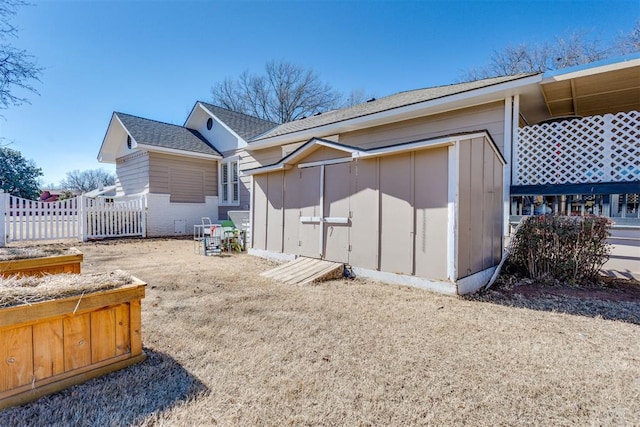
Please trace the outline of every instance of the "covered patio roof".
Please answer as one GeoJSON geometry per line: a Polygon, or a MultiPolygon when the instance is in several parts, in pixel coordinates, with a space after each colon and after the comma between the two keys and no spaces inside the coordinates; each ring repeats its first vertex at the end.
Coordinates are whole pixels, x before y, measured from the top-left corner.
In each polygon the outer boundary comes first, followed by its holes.
{"type": "Polygon", "coordinates": [[[587,116],[634,110],[640,111],[640,53],[628,56],[545,73],[541,82],[541,88],[549,113],[553,117],[572,115],[587,116]]]}

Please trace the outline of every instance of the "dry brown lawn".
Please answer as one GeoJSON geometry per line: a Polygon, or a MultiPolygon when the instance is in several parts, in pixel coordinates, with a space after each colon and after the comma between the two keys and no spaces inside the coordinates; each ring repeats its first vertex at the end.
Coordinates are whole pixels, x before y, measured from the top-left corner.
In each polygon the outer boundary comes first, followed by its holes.
{"type": "Polygon", "coordinates": [[[20,407],[0,412],[0,425],[146,425],[179,426],[212,425],[390,425],[638,425],[640,421],[640,325],[636,323],[518,307],[440,295],[417,289],[359,280],[340,280],[305,286],[288,286],[258,276],[275,264],[246,255],[210,257],[195,254],[191,240],[133,240],[79,245],[85,256],[83,272],[90,273],[122,269],[149,283],[143,306],[143,341],[149,357],[145,362],[20,407]]]}

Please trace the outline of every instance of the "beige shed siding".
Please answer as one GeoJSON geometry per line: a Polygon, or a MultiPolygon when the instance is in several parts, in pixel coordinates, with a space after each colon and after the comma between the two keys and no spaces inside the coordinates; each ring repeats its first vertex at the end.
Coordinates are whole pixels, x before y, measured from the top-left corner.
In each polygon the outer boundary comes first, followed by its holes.
{"type": "Polygon", "coordinates": [[[283,252],[283,202],[283,172],[272,172],[267,175],[267,213],[268,223],[266,241],[266,250],[273,252],[283,252]]]}
{"type": "Polygon", "coordinates": [[[414,152],[415,173],[414,175],[416,228],[415,257],[415,275],[440,280],[447,280],[447,235],[448,213],[448,147],[414,152]]]}
{"type": "Polygon", "coordinates": [[[149,156],[147,152],[136,152],[117,159],[116,162],[116,192],[117,196],[145,193],[149,190],[149,156]]]}
{"type": "Polygon", "coordinates": [[[354,162],[355,171],[352,175],[354,191],[351,196],[351,209],[352,213],[350,235],[352,250],[348,261],[353,265],[373,270],[377,270],[379,266],[378,262],[379,256],[379,213],[378,165],[379,159],[367,159],[354,162]]]}
{"type": "Polygon", "coordinates": [[[300,170],[297,168],[288,169],[284,174],[284,224],[283,241],[284,253],[293,254],[298,254],[299,250],[299,230],[300,226],[299,222],[300,212],[300,193],[306,190],[300,187],[300,170]]]}
{"type": "Polygon", "coordinates": [[[189,202],[200,203],[204,201],[204,196],[218,196],[217,179],[217,160],[200,159],[150,152],[149,157],[149,189],[151,193],[170,194],[172,202],[189,202]],[[185,193],[187,186],[192,188],[185,193]]]}
{"type": "MultiPolygon", "coordinates": [[[[458,142],[459,161],[458,174],[458,251],[457,255],[458,277],[448,279],[449,183],[454,181],[449,178],[449,147],[426,149],[368,159],[324,165],[324,210],[320,205],[321,166],[300,168],[295,164],[290,170],[255,175],[254,214],[254,248],[343,262],[362,268],[416,276],[434,280],[458,279],[497,265],[501,252],[502,166],[487,137],[475,137],[458,142]],[[301,222],[299,217],[322,217],[326,218],[324,224],[311,221],[301,222]],[[329,217],[342,219],[349,218],[348,224],[327,221],[329,217]],[[324,245],[320,247],[321,229],[324,245]]],[[[342,151],[321,147],[299,162],[304,163],[345,157],[342,151]]]]}
{"type": "Polygon", "coordinates": [[[459,168],[458,231],[458,278],[466,277],[495,265],[499,260],[501,249],[501,232],[500,228],[502,183],[502,165],[495,155],[488,141],[484,137],[461,141],[459,146],[460,158],[459,168]]]}
{"type": "MultiPolygon", "coordinates": [[[[352,164],[350,162],[325,166],[324,218],[349,218],[350,204],[350,196],[352,193],[352,164]]],[[[337,222],[326,222],[324,225],[324,249],[325,259],[332,261],[345,263],[349,263],[350,224],[341,224],[337,222]]]]}
{"type": "Polygon", "coordinates": [[[337,150],[333,148],[321,146],[312,152],[303,159],[301,163],[308,163],[327,160],[341,158],[350,158],[351,154],[344,151],[337,150]]]}
{"type": "Polygon", "coordinates": [[[400,122],[341,134],[339,143],[366,149],[421,140],[462,132],[483,130],[487,130],[502,152],[504,141],[504,101],[469,108],[400,122]]]}
{"type": "MultiPolygon", "coordinates": [[[[300,216],[305,217],[317,217],[321,215],[319,203],[320,199],[320,167],[312,167],[308,168],[298,169],[300,178],[298,182],[300,190],[299,196],[300,212],[300,216]]],[[[320,237],[319,234],[321,225],[313,223],[303,223],[299,221],[299,238],[300,242],[299,255],[317,258],[320,257],[319,241],[320,237]]]]}
{"type": "Polygon", "coordinates": [[[253,226],[252,233],[252,247],[257,249],[266,250],[268,222],[268,202],[267,198],[268,182],[268,174],[254,176],[254,191],[252,203],[252,209],[253,213],[252,222],[253,226]]]}
{"type": "Polygon", "coordinates": [[[381,246],[380,269],[388,272],[404,274],[412,274],[413,230],[413,214],[411,187],[412,175],[411,153],[380,158],[380,213],[381,223],[380,232],[381,246]]]}

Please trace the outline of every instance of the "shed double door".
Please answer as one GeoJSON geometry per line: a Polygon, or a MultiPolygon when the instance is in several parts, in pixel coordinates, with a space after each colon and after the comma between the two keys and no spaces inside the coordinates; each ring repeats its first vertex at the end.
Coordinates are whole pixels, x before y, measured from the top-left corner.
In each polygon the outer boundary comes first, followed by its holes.
{"type": "Polygon", "coordinates": [[[350,162],[345,163],[327,164],[310,167],[305,167],[300,169],[301,208],[300,213],[300,256],[325,259],[331,261],[349,263],[350,233],[351,220],[350,215],[350,198],[352,189],[351,168],[350,162]]]}

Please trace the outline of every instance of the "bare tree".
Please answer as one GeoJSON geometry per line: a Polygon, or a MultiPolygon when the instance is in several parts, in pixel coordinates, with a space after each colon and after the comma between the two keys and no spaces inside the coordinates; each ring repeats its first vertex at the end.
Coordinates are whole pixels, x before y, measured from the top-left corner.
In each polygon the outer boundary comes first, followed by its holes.
{"type": "Polygon", "coordinates": [[[349,107],[366,102],[371,99],[375,99],[374,95],[368,92],[361,88],[351,90],[341,103],[340,107],[343,108],[349,107]]]}
{"type": "Polygon", "coordinates": [[[61,181],[60,186],[62,188],[79,192],[84,193],[97,189],[104,186],[114,185],[116,179],[114,174],[103,169],[90,169],[85,171],[75,170],[66,173],[66,178],[61,181]]]}
{"type": "Polygon", "coordinates": [[[618,38],[616,42],[616,49],[622,54],[628,54],[638,52],[640,51],[640,17],[636,22],[635,26],[629,33],[625,34],[621,34],[618,38]]]}
{"type": "Polygon", "coordinates": [[[500,76],[513,75],[524,73],[538,73],[593,62],[618,53],[611,48],[607,49],[602,48],[598,40],[590,38],[588,32],[575,31],[565,36],[557,36],[552,43],[509,45],[502,50],[493,52],[487,65],[473,68],[464,72],[460,81],[467,81],[500,76]]]}
{"type": "Polygon", "coordinates": [[[318,74],[312,69],[307,69],[284,60],[267,62],[264,75],[253,74],[247,71],[243,72],[237,79],[227,78],[212,87],[213,102],[231,110],[248,114],[278,123],[283,123],[329,110],[338,106],[342,96],[329,85],[322,82],[318,74]]]}
{"type": "Polygon", "coordinates": [[[22,0],[0,0],[0,109],[5,109],[11,106],[17,106],[27,101],[27,99],[15,94],[16,89],[29,91],[37,94],[36,90],[31,84],[32,81],[39,81],[39,76],[43,70],[37,66],[34,58],[24,50],[18,49],[10,45],[7,40],[13,37],[17,37],[17,28],[10,23],[10,19],[16,14],[19,7],[28,4],[22,0]]]}

